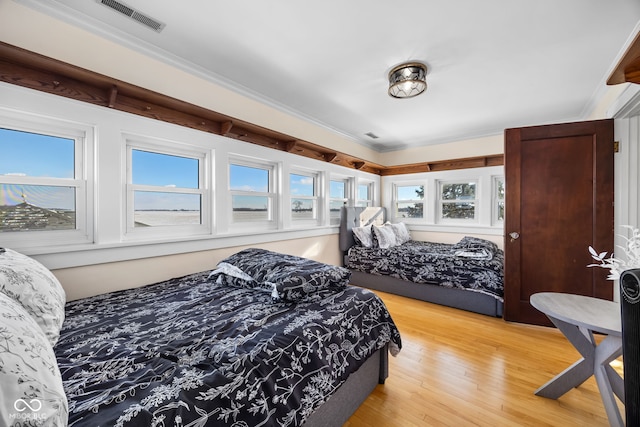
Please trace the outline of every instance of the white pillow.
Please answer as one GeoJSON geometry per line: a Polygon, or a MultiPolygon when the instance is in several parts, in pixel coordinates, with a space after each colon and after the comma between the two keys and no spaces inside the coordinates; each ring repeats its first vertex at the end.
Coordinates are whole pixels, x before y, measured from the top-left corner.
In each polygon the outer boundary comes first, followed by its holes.
{"type": "Polygon", "coordinates": [[[39,326],[23,306],[0,292],[0,334],[2,341],[0,363],[0,425],[7,426],[13,425],[66,426],[68,419],[68,404],[56,358],[51,345],[39,326]]]}
{"type": "Polygon", "coordinates": [[[371,226],[367,226],[365,227],[356,227],[352,228],[353,233],[356,241],[358,243],[362,246],[370,249],[373,245],[373,238],[372,233],[371,226]]]}
{"type": "Polygon", "coordinates": [[[10,249],[0,249],[0,293],[4,294],[21,304],[34,319],[45,334],[52,346],[57,342],[64,318],[66,297],[64,290],[55,276],[45,267],[34,259],[10,249]]]}
{"type": "Polygon", "coordinates": [[[396,241],[397,245],[400,245],[407,242],[411,240],[410,232],[404,223],[400,222],[395,224],[389,224],[392,228],[396,237],[396,241]]]}
{"type": "Polygon", "coordinates": [[[373,226],[373,230],[377,241],[378,247],[384,249],[392,247],[397,246],[397,242],[395,233],[393,227],[389,224],[381,226],[373,226]]]}

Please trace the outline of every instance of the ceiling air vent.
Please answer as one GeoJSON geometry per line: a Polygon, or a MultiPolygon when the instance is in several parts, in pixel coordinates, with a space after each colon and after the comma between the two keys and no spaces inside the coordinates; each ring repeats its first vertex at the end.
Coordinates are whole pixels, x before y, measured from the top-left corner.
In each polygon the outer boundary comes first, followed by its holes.
{"type": "Polygon", "coordinates": [[[121,2],[114,0],[96,0],[98,3],[110,8],[115,11],[132,19],[157,32],[161,32],[166,25],[132,8],[121,2]]]}
{"type": "Polygon", "coordinates": [[[367,132],[369,133],[365,133],[365,135],[373,139],[378,139],[379,137],[375,134],[372,132],[367,132]]]}

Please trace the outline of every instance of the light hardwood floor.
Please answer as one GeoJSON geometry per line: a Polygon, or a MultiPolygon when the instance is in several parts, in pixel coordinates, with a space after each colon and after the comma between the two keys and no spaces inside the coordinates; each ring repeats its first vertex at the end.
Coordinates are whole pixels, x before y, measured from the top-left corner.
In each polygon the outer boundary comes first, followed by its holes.
{"type": "MultiPolygon", "coordinates": [[[[402,335],[403,349],[397,357],[390,357],[390,375],[384,385],[379,385],[347,422],[346,427],[427,426],[609,426],[594,377],[557,400],[534,396],[536,389],[578,359],[579,354],[557,329],[506,322],[502,319],[471,313],[385,293],[377,292],[383,299],[402,335]]],[[[621,359],[611,363],[622,374],[621,359]]],[[[625,409],[620,405],[622,415],[625,409]]]]}

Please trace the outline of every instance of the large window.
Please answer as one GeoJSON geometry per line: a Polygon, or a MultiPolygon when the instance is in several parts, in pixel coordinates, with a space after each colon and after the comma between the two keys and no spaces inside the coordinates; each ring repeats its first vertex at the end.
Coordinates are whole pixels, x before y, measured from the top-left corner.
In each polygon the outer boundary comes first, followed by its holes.
{"type": "Polygon", "coordinates": [[[289,182],[291,199],[291,213],[293,221],[308,220],[318,220],[318,175],[316,174],[299,172],[301,173],[291,173],[289,182]]]}
{"type": "Polygon", "coordinates": [[[274,190],[274,165],[239,161],[231,161],[229,168],[229,181],[231,197],[232,222],[237,223],[260,222],[270,222],[274,220],[274,209],[276,197],[274,190]]]}
{"type": "Polygon", "coordinates": [[[42,123],[24,124],[20,126],[12,126],[10,121],[4,126],[0,120],[0,228],[5,244],[10,245],[16,239],[20,241],[20,246],[30,246],[29,240],[40,241],[37,245],[74,243],[90,241],[91,237],[87,222],[90,215],[87,200],[89,196],[85,177],[87,173],[84,163],[85,143],[85,131],[80,129],[67,129],[42,123]]]}
{"type": "Polygon", "coordinates": [[[450,220],[457,221],[472,221],[476,219],[476,215],[478,203],[477,192],[477,182],[473,181],[457,182],[447,182],[439,181],[439,188],[438,199],[439,205],[439,219],[446,222],[450,220]]]}
{"type": "Polygon", "coordinates": [[[330,182],[329,207],[330,224],[335,225],[340,223],[341,207],[348,205],[349,183],[349,179],[332,179],[330,182]]]}
{"type": "Polygon", "coordinates": [[[425,196],[424,185],[395,185],[395,210],[394,214],[395,218],[404,218],[408,219],[415,218],[423,218],[424,214],[424,200],[425,196]]]}
{"type": "Polygon", "coordinates": [[[128,157],[127,202],[127,228],[129,233],[161,234],[177,232],[191,234],[205,233],[208,229],[207,219],[209,215],[207,186],[205,176],[206,172],[205,163],[207,153],[185,149],[180,150],[162,145],[129,141],[127,148],[128,157]]]}

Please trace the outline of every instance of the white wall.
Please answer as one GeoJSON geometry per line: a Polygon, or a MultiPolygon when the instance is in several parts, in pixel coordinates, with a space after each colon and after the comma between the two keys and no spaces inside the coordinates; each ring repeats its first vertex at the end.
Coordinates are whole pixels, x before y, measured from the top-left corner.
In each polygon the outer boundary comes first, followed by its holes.
{"type": "Polygon", "coordinates": [[[116,262],[53,270],[53,272],[63,285],[67,296],[67,300],[73,300],[97,294],[140,286],[196,272],[213,269],[219,261],[232,254],[247,247],[257,247],[278,252],[301,256],[334,265],[340,265],[341,259],[338,249],[338,238],[336,233],[332,235],[239,246],[232,246],[218,249],[116,262]]]}

